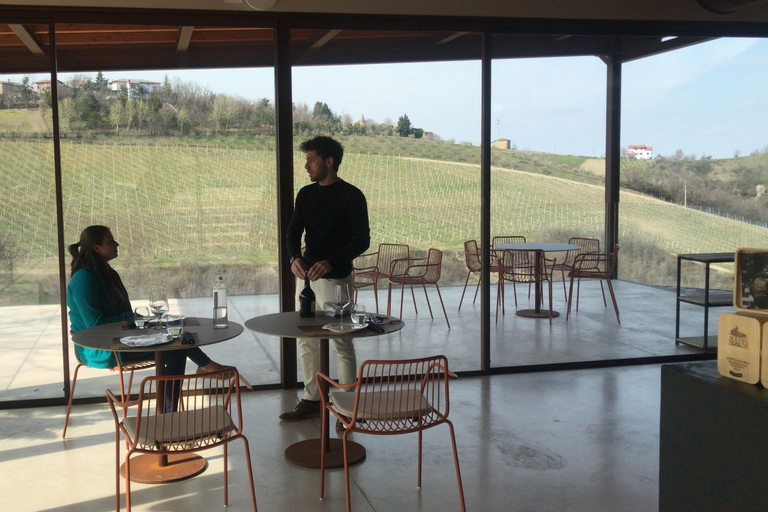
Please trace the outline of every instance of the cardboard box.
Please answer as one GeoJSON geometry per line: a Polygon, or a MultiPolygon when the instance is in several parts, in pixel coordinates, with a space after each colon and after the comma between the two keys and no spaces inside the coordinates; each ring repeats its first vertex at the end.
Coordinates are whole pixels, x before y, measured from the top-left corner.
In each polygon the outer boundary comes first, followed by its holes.
{"type": "Polygon", "coordinates": [[[764,386],[768,379],[768,368],[761,367],[761,358],[764,343],[768,349],[768,314],[739,311],[735,313],[723,313],[719,316],[718,331],[718,370],[721,375],[751,384],[755,384],[761,381],[761,370],[764,377],[764,386]]]}

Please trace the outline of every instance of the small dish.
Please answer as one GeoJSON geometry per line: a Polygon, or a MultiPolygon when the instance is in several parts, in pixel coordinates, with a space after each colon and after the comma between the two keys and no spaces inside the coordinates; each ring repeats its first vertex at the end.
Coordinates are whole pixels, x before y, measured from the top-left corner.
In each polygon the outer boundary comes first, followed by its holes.
{"type": "Polygon", "coordinates": [[[366,328],[368,324],[348,324],[330,323],[332,324],[327,324],[322,327],[324,330],[328,330],[335,333],[347,333],[352,332],[366,328]]]}

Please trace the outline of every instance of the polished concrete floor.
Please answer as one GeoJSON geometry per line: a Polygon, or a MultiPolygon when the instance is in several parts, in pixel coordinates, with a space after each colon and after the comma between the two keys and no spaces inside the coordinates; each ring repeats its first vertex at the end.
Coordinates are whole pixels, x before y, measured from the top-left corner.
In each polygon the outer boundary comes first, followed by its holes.
{"type": "MultiPolygon", "coordinates": [[[[660,365],[637,366],[461,378],[451,382],[451,418],[455,425],[468,511],[571,512],[649,512],[658,510],[658,472],[660,365]]],[[[106,404],[76,405],[66,441],[60,438],[64,407],[0,410],[0,494],[4,511],[114,511],[114,424],[106,404]]],[[[319,436],[319,419],[282,424],[276,416],[296,403],[297,393],[293,391],[259,391],[244,394],[245,432],[251,443],[258,507],[261,512],[345,511],[343,470],[329,471],[325,501],[318,500],[319,471],[296,466],[284,460],[283,449],[294,441],[319,436]]],[[[352,468],[352,510],[384,512],[460,510],[447,426],[441,426],[426,432],[423,488],[416,489],[416,436],[380,437],[352,435],[367,448],[367,460],[352,468]]],[[[200,476],[186,481],[162,485],[133,484],[134,511],[171,511],[216,510],[223,506],[222,452],[218,449],[205,452],[210,467],[200,476]]],[[[234,442],[230,450],[230,511],[250,511],[242,445],[234,442]]]]}

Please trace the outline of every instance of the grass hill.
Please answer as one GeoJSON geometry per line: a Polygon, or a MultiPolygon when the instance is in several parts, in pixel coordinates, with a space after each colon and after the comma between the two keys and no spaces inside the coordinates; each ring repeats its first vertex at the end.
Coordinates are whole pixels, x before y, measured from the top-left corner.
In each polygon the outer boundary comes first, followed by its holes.
{"type": "MultiPolygon", "coordinates": [[[[136,284],[149,280],[152,272],[167,272],[181,294],[208,294],[208,282],[222,268],[238,268],[240,273],[232,293],[274,291],[277,254],[275,155],[268,138],[246,145],[206,145],[202,142],[166,140],[161,144],[62,141],[65,241],[74,243],[83,227],[92,224],[110,225],[122,246],[118,267],[136,284]]],[[[363,137],[343,140],[347,149],[340,175],[361,188],[368,197],[372,231],[372,248],[382,242],[407,243],[419,252],[435,246],[445,251],[443,283],[462,283],[466,274],[462,253],[464,240],[480,238],[480,166],[471,159],[478,149],[430,141],[412,141],[390,148],[388,139],[362,150],[363,137]]],[[[593,172],[582,168],[587,158],[504,151],[498,162],[539,171],[493,167],[492,234],[521,234],[535,240],[565,241],[571,236],[603,237],[604,190],[593,172]]],[[[765,246],[766,229],[665,202],[623,189],[620,208],[622,252],[621,278],[659,285],[674,284],[676,253],[732,251],[739,246],[765,246]]],[[[14,244],[16,272],[52,274],[46,278],[56,282],[57,246],[52,142],[44,140],[24,141],[0,140],[0,168],[9,185],[0,189],[0,233],[14,244]]],[[[302,154],[295,154],[295,189],[307,183],[302,154]]]]}

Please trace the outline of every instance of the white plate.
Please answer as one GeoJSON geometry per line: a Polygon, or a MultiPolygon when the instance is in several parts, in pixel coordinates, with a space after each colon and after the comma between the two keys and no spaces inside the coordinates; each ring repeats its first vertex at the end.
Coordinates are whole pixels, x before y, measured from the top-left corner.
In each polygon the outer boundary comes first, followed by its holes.
{"type": "Polygon", "coordinates": [[[335,333],[346,333],[355,331],[366,328],[367,324],[359,325],[361,324],[346,324],[330,323],[332,324],[327,324],[322,327],[324,330],[328,330],[335,333]]]}

